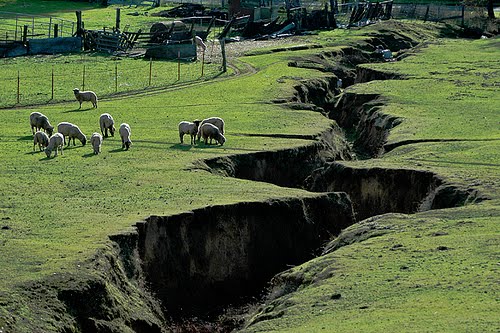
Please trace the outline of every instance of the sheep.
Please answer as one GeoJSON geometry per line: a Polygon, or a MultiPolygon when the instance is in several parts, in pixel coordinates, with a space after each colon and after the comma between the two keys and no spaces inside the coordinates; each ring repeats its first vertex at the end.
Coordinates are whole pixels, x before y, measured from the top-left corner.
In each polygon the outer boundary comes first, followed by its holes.
{"type": "Polygon", "coordinates": [[[35,135],[35,128],[38,132],[38,130],[42,129],[50,136],[52,135],[54,128],[50,123],[47,117],[41,113],[39,112],[32,112],[30,115],[30,123],[32,131],[32,134],[35,135]]]}
{"type": "Polygon", "coordinates": [[[122,143],[122,149],[125,148],[125,150],[128,150],[132,144],[130,139],[131,131],[130,126],[126,123],[122,123],[119,128],[119,132],[121,137],[122,143]]]}
{"type": "Polygon", "coordinates": [[[200,129],[203,124],[208,123],[215,125],[219,130],[221,134],[224,134],[224,121],[222,118],[216,117],[212,117],[205,119],[200,123],[198,132],[197,136],[198,142],[200,141],[201,133],[200,129]]]}
{"type": "Polygon", "coordinates": [[[112,137],[114,137],[115,128],[114,125],[114,121],[113,117],[109,114],[108,113],[104,113],[103,115],[102,113],[99,120],[101,132],[104,137],[108,137],[108,129],[112,137]]]}
{"type": "Polygon", "coordinates": [[[47,156],[47,158],[50,158],[51,153],[55,148],[55,156],[57,156],[58,150],[59,147],[62,156],[63,152],[64,140],[64,136],[60,133],[53,133],[55,134],[51,136],[49,140],[48,146],[46,147],[45,152],[47,156]]]}
{"type": "Polygon", "coordinates": [[[96,107],[97,109],[97,104],[98,100],[96,94],[92,91],[81,91],[77,88],[74,88],[73,90],[76,100],[79,101],[80,105],[79,109],[81,109],[82,102],[86,101],[90,101],[95,109],[96,107]]]}
{"type": "Polygon", "coordinates": [[[90,140],[91,145],[92,145],[95,156],[101,152],[101,147],[103,140],[103,138],[100,133],[94,132],[91,137],[90,140]]]}
{"type": "Polygon", "coordinates": [[[202,38],[198,36],[195,36],[193,39],[194,43],[197,47],[201,48],[202,52],[206,52],[205,51],[207,47],[202,38]]]}
{"type": "Polygon", "coordinates": [[[212,144],[212,139],[215,139],[221,146],[225,143],[226,139],[221,133],[218,127],[210,123],[206,123],[202,125],[201,125],[200,129],[198,133],[201,133],[202,137],[203,137],[205,145],[207,145],[208,138],[210,138],[210,144],[212,144]]]}
{"type": "Polygon", "coordinates": [[[65,137],[68,136],[68,140],[67,144],[69,147],[71,140],[72,138],[73,140],[73,144],[75,147],[75,138],[78,138],[82,144],[82,146],[85,146],[87,139],[86,137],[79,128],[79,127],[71,123],[67,122],[62,122],[58,124],[57,129],[58,127],[58,132],[62,134],[64,138],[65,137]]]}
{"type": "Polygon", "coordinates": [[[33,151],[35,151],[35,147],[38,143],[39,149],[41,151],[47,146],[49,142],[49,138],[47,134],[44,132],[38,131],[34,134],[33,151]]]}
{"type": "Polygon", "coordinates": [[[178,126],[179,131],[179,135],[181,144],[183,143],[183,138],[184,134],[189,134],[191,138],[191,145],[193,145],[196,140],[196,136],[198,132],[198,128],[200,123],[200,120],[194,120],[192,123],[187,121],[181,121],[178,126]]]}

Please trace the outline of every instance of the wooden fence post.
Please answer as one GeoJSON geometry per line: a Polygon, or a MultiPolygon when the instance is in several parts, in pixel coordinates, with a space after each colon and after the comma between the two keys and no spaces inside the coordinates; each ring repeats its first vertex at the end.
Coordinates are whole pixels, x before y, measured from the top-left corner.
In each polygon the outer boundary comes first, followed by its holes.
{"type": "Polygon", "coordinates": [[[151,86],[152,76],[152,57],[150,57],[149,76],[149,86],[151,86]]]}
{"type": "Polygon", "coordinates": [[[117,81],[118,79],[117,76],[117,64],[115,61],[115,92],[116,94],[118,85],[117,81]]]}
{"type": "Polygon", "coordinates": [[[53,32],[54,32],[53,34],[54,38],[57,38],[59,33],[59,26],[58,24],[54,24],[54,28],[53,32]]]}
{"type": "Polygon", "coordinates": [[[180,51],[178,51],[178,81],[180,81],[180,51]]]}
{"type": "Polygon", "coordinates": [[[27,41],[27,37],[28,27],[29,26],[25,25],[23,27],[23,35],[22,39],[23,43],[26,43],[27,41]]]}
{"type": "Polygon", "coordinates": [[[461,10],[461,26],[464,27],[465,25],[465,5],[462,5],[461,10]]]}
{"type": "Polygon", "coordinates": [[[426,22],[428,18],[430,7],[430,5],[427,5],[426,11],[424,17],[424,22],[426,22]]]}
{"type": "Polygon", "coordinates": [[[51,77],[52,85],[51,96],[51,100],[55,99],[54,98],[54,68],[52,65],[52,73],[51,77]]]}
{"type": "Polygon", "coordinates": [[[202,53],[202,62],[201,75],[203,78],[204,72],[204,62],[205,54],[205,50],[203,50],[202,53]]]}
{"type": "Polygon", "coordinates": [[[82,15],[81,11],[76,11],[77,21],[76,36],[78,37],[82,37],[83,33],[82,19],[82,15]]]}
{"type": "Polygon", "coordinates": [[[116,20],[115,27],[116,31],[119,31],[120,29],[120,8],[116,8],[116,20]]]}
{"type": "Polygon", "coordinates": [[[20,72],[18,69],[17,85],[17,104],[21,103],[20,102],[20,72]]]}

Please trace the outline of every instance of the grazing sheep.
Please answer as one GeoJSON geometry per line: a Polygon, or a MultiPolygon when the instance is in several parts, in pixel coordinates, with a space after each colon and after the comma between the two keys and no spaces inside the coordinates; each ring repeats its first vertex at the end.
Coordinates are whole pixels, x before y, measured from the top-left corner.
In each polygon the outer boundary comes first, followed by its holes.
{"type": "Polygon", "coordinates": [[[48,145],[45,150],[48,159],[49,158],[50,158],[51,153],[55,148],[55,156],[57,156],[58,150],[59,147],[62,156],[63,153],[64,137],[61,133],[55,133],[49,138],[49,142],[48,145]]]}
{"type": "Polygon", "coordinates": [[[33,135],[35,134],[35,128],[38,132],[38,130],[42,129],[50,136],[52,135],[54,127],[52,126],[51,125],[47,117],[41,113],[39,112],[32,112],[30,115],[30,123],[33,135]]]}
{"type": "Polygon", "coordinates": [[[103,137],[99,133],[95,132],[91,135],[90,142],[93,148],[94,152],[95,155],[99,154],[101,150],[101,146],[103,141],[103,137]]]}
{"type": "Polygon", "coordinates": [[[194,120],[193,122],[181,121],[178,126],[179,130],[179,134],[181,145],[183,142],[183,138],[184,134],[189,134],[191,138],[191,145],[193,145],[196,140],[196,136],[198,132],[198,129],[200,122],[199,120],[194,120]]]}
{"type": "Polygon", "coordinates": [[[39,149],[41,151],[46,147],[47,147],[49,142],[49,138],[47,134],[44,132],[38,131],[34,134],[33,151],[35,151],[35,147],[38,143],[39,149]]]}
{"type": "Polygon", "coordinates": [[[219,130],[221,134],[224,134],[224,121],[222,118],[216,117],[212,117],[205,119],[201,122],[199,126],[199,130],[197,136],[199,142],[200,140],[201,134],[200,130],[202,125],[206,123],[209,123],[215,125],[219,130]]]}
{"type": "Polygon", "coordinates": [[[128,150],[132,144],[130,139],[131,131],[130,126],[126,123],[122,123],[119,128],[119,132],[121,137],[122,143],[122,149],[125,148],[125,150],[128,150]]]}
{"type": "Polygon", "coordinates": [[[210,123],[206,123],[202,125],[201,124],[199,132],[202,136],[204,140],[205,145],[207,145],[207,142],[210,137],[210,144],[212,144],[212,139],[215,139],[221,146],[225,143],[226,139],[225,138],[221,133],[218,127],[210,123]]]}
{"type": "Polygon", "coordinates": [[[79,110],[81,108],[82,102],[86,101],[90,101],[95,109],[96,107],[97,109],[97,104],[98,100],[96,94],[92,91],[81,91],[77,88],[74,88],[73,90],[75,97],[80,104],[79,110]]]}
{"type": "Polygon", "coordinates": [[[103,115],[102,113],[99,120],[101,132],[104,137],[108,137],[108,129],[112,137],[114,137],[115,128],[114,125],[114,121],[113,117],[109,114],[108,113],[104,113],[103,115]]]}
{"type": "Polygon", "coordinates": [[[202,52],[206,52],[205,51],[207,47],[205,43],[204,43],[202,38],[198,36],[195,36],[194,39],[194,43],[197,47],[201,48],[202,52]]]}
{"type": "Polygon", "coordinates": [[[68,140],[67,145],[69,146],[71,139],[73,139],[73,143],[75,147],[75,138],[79,139],[83,146],[85,146],[87,140],[86,137],[79,128],[79,127],[71,123],[67,122],[62,122],[58,124],[57,129],[58,127],[58,132],[62,134],[64,137],[68,136],[68,140]]]}

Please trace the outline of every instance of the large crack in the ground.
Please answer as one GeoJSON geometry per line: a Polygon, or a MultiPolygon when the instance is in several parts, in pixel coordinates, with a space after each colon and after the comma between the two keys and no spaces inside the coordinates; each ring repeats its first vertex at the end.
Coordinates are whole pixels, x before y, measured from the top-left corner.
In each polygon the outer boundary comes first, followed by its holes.
{"type": "MultiPolygon", "coordinates": [[[[371,71],[357,71],[356,65],[373,59],[365,49],[345,48],[340,53],[325,52],[312,59],[291,61],[290,66],[316,67],[334,76],[303,82],[296,86],[296,95],[276,102],[293,107],[310,106],[311,111],[318,111],[336,120],[342,128],[333,126],[303,147],[278,151],[235,155],[200,161],[196,167],[228,176],[272,183],[281,186],[301,188],[320,193],[303,198],[284,198],[261,202],[244,202],[232,205],[208,207],[173,216],[152,216],[137,224],[134,232],[109,237],[118,247],[97,256],[93,265],[94,269],[108,272],[98,277],[88,277],[89,285],[76,287],[69,282],[66,289],[58,293],[57,297],[72,314],[74,320],[63,325],[62,332],[119,332],[126,329],[136,332],[158,332],[173,329],[179,332],[206,331],[229,331],[241,325],[241,315],[218,317],[227,308],[236,307],[261,293],[271,278],[291,265],[297,265],[320,254],[322,246],[342,229],[363,218],[388,212],[412,213],[435,208],[453,207],[479,199],[478,193],[469,189],[453,187],[435,174],[417,170],[372,168],[368,169],[346,167],[334,161],[340,159],[351,159],[354,154],[372,157],[383,153],[388,133],[399,121],[396,117],[382,114],[379,109],[383,102],[378,95],[358,95],[346,93],[340,97],[336,84],[339,77],[347,85],[374,79],[391,79],[395,77],[371,71]],[[131,295],[136,299],[142,298],[143,312],[134,313],[119,310],[124,301],[121,294],[131,295]],[[350,143],[342,135],[343,130],[352,134],[350,143]],[[156,300],[161,300],[164,313],[158,312],[156,300]],[[122,318],[117,325],[116,317],[122,318]]],[[[400,43],[401,48],[412,47],[413,42],[400,43]]]]}

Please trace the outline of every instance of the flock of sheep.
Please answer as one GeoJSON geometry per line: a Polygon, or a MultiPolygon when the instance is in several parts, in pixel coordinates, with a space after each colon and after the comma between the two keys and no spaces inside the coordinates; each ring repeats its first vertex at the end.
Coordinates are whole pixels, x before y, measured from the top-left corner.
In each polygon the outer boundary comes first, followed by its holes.
{"type": "Polygon", "coordinates": [[[225,143],[226,139],[223,134],[224,134],[224,122],[222,118],[216,117],[213,117],[202,120],[204,121],[196,120],[192,122],[185,121],[181,121],[178,126],[179,130],[179,134],[181,145],[183,142],[183,137],[186,133],[190,135],[192,145],[197,141],[199,142],[202,136],[206,146],[208,143],[208,139],[210,139],[210,144],[212,144],[212,140],[214,140],[220,144],[221,146],[225,143]]]}
{"type": "MultiPolygon", "coordinates": [[[[63,155],[63,147],[66,141],[66,136],[68,147],[72,139],[75,146],[75,137],[85,146],[87,138],[77,125],[67,122],[62,122],[57,125],[57,132],[54,134],[54,128],[50,123],[47,117],[39,112],[32,112],[30,115],[30,124],[34,139],[33,144],[33,152],[37,144],[40,151],[44,150],[49,159],[53,150],[56,157],[58,153],[58,149],[63,155]]],[[[183,143],[183,138],[185,134],[189,134],[191,138],[191,145],[202,138],[207,146],[209,138],[211,145],[213,139],[222,146],[226,140],[224,136],[224,120],[218,117],[212,117],[202,120],[194,120],[193,122],[181,121],[178,126],[179,130],[180,142],[183,143]]],[[[90,142],[96,155],[100,153],[103,137],[108,137],[108,131],[113,137],[115,130],[113,117],[108,113],[102,113],[99,119],[99,123],[101,134],[94,132],[90,138],[90,142]]],[[[82,102],[87,101],[91,102],[94,108],[97,108],[97,97],[95,93],[91,91],[80,91],[77,87],[73,91],[81,109],[82,102]]],[[[122,144],[122,149],[128,150],[131,146],[131,142],[130,138],[131,132],[130,126],[126,123],[122,123],[119,128],[122,144]]]]}
{"type": "MultiPolygon", "coordinates": [[[[30,115],[30,125],[34,137],[33,146],[33,152],[37,144],[40,151],[44,150],[49,159],[53,150],[55,152],[54,156],[57,156],[59,150],[63,155],[63,147],[67,136],[67,144],[69,147],[72,138],[75,146],[75,138],[79,140],[83,146],[87,143],[87,138],[77,125],[67,122],[62,122],[57,125],[57,133],[54,133],[54,128],[50,123],[48,117],[39,112],[32,112],[30,115]]],[[[107,113],[103,113],[99,119],[99,123],[102,135],[95,131],[91,136],[90,141],[95,155],[101,153],[101,147],[103,140],[103,136],[108,138],[108,130],[113,137],[115,130],[113,117],[107,113]]],[[[93,105],[97,109],[97,97],[95,93],[91,91],[85,91],[81,92],[76,87],[74,90],[75,98],[80,102],[80,108],[83,101],[90,101],[93,105]]],[[[122,140],[122,148],[127,150],[131,147],[131,142],[130,138],[131,132],[130,126],[126,123],[122,123],[119,128],[119,132],[122,140]]]]}

